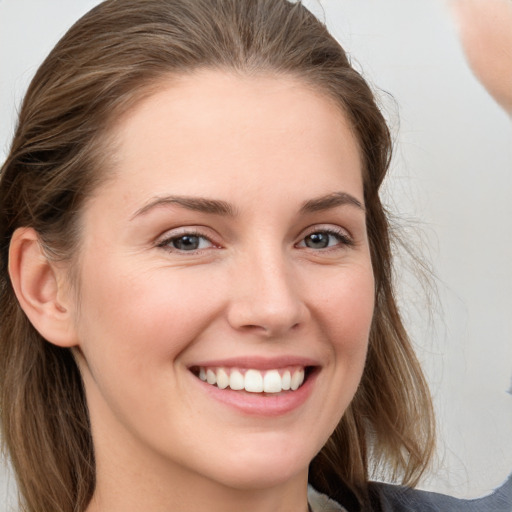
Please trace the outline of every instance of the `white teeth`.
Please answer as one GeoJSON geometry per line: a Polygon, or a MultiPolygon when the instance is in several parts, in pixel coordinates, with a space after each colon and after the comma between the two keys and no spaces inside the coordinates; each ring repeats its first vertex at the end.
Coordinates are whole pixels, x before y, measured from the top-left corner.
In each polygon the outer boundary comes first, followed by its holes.
{"type": "Polygon", "coordinates": [[[237,370],[232,370],[230,374],[230,380],[229,387],[233,390],[240,390],[244,389],[244,376],[237,370]]]}
{"type": "Polygon", "coordinates": [[[283,375],[282,378],[282,382],[281,387],[282,385],[282,390],[289,390],[291,386],[291,376],[290,371],[286,370],[283,375]]]}
{"type": "Polygon", "coordinates": [[[206,381],[210,384],[216,384],[217,379],[214,371],[210,369],[208,369],[206,373],[206,381]]]}
{"type": "Polygon", "coordinates": [[[263,378],[261,372],[254,370],[249,370],[245,373],[244,384],[245,390],[249,392],[253,392],[258,393],[263,391],[263,378]]]}
{"type": "Polygon", "coordinates": [[[263,391],[270,393],[276,393],[282,391],[282,380],[280,375],[277,370],[270,370],[272,371],[267,371],[263,379],[263,391]]]}
{"type": "Polygon", "coordinates": [[[304,370],[298,370],[293,373],[293,374],[291,378],[291,390],[295,391],[296,390],[297,390],[304,380],[304,370]]]}
{"type": "Polygon", "coordinates": [[[215,368],[209,368],[199,367],[198,377],[209,384],[214,385],[221,389],[244,390],[251,393],[277,393],[290,390],[295,391],[303,384],[305,376],[304,368],[280,370],[274,369],[265,371],[261,371],[254,369],[241,370],[237,369],[215,368]]]}
{"type": "Polygon", "coordinates": [[[230,382],[230,379],[228,375],[225,370],[221,368],[217,372],[217,385],[220,389],[224,389],[227,388],[230,382]]]}

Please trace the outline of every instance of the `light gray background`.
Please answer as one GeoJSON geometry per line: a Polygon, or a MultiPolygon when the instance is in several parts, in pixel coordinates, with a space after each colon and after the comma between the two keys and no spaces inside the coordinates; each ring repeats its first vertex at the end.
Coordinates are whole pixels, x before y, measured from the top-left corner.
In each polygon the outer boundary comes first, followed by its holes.
{"type": "MultiPolygon", "coordinates": [[[[436,466],[432,476],[422,481],[422,487],[463,497],[475,497],[489,492],[512,472],[512,396],[506,392],[511,387],[512,353],[512,123],[475,80],[465,62],[448,10],[441,0],[324,0],[320,9],[318,2],[308,2],[352,56],[356,65],[377,89],[398,143],[386,196],[418,251],[432,263],[437,279],[439,301],[434,300],[434,313],[430,314],[420,286],[407,271],[407,257],[401,264],[403,310],[431,384],[438,416],[440,436],[436,466]]],[[[0,162],[5,158],[15,122],[16,109],[37,66],[68,27],[98,0],[0,0],[0,162]]],[[[6,469],[0,473],[0,510],[6,510],[16,491],[6,469]]]]}

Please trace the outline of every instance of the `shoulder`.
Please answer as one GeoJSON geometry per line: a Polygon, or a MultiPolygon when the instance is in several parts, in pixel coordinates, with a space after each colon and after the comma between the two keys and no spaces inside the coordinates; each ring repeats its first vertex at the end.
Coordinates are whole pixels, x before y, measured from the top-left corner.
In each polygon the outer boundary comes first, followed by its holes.
{"type": "Polygon", "coordinates": [[[491,494],[482,498],[469,500],[459,499],[442,494],[412,489],[393,485],[378,483],[371,483],[370,487],[373,500],[379,509],[383,512],[469,512],[512,512],[512,474],[502,486],[497,489],[491,494]]]}

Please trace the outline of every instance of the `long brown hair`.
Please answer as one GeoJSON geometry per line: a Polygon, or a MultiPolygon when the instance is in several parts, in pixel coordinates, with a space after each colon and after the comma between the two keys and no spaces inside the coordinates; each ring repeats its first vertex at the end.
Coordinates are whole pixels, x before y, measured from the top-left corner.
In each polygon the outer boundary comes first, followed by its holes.
{"type": "Polygon", "coordinates": [[[71,352],[45,341],[29,322],[16,299],[8,274],[8,253],[11,236],[17,227],[34,227],[48,256],[73,262],[80,249],[79,215],[85,201],[108,175],[109,148],[106,142],[110,124],[154,88],[164,76],[207,68],[255,74],[262,72],[293,76],[333,98],[348,116],[362,153],[367,226],[376,285],[376,303],[364,376],[354,399],[327,443],[310,465],[310,482],[318,489],[347,503],[358,502],[365,508],[369,501],[369,477],[376,468],[387,467],[389,476],[413,485],[424,470],[432,453],[434,432],[432,406],[426,383],[403,326],[394,297],[389,223],[378,193],[392,156],[389,130],[367,83],[351,66],[345,52],[324,27],[301,3],[277,0],[108,0],[90,11],[69,30],[39,68],[25,96],[11,148],[0,175],[0,402],[3,437],[16,473],[24,509],[29,512],[83,512],[88,505],[95,487],[94,452],[81,377],[71,352]]]}

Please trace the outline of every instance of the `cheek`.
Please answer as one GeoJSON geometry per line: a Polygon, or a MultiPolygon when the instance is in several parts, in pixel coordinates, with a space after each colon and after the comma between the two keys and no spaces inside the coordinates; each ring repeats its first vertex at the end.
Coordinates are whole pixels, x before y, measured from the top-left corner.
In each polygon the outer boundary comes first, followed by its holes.
{"type": "Polygon", "coordinates": [[[374,309],[375,284],[370,259],[359,264],[337,269],[325,283],[329,283],[323,292],[317,290],[311,302],[315,304],[314,315],[322,331],[321,338],[324,343],[324,348],[329,356],[325,359],[329,362],[323,375],[328,380],[328,390],[323,399],[323,410],[326,416],[324,423],[329,427],[326,431],[327,436],[335,428],[356,392],[364,370],[374,309]]]}
{"type": "Polygon", "coordinates": [[[374,280],[371,265],[363,265],[346,272],[342,272],[334,279],[328,293],[324,294],[322,313],[325,323],[331,332],[330,338],[334,349],[343,351],[346,356],[358,356],[365,354],[374,310],[374,280]]]}
{"type": "Polygon", "coordinates": [[[84,357],[81,363],[91,414],[100,425],[113,416],[123,424],[135,426],[137,431],[150,431],[158,425],[171,425],[172,412],[177,406],[175,389],[184,387],[176,370],[180,365],[180,355],[198,340],[218,308],[212,289],[201,276],[193,277],[182,272],[161,268],[150,272],[132,265],[128,268],[120,260],[112,262],[111,267],[94,265],[84,266],[84,278],[79,326],[80,349],[84,357]],[[135,409],[138,417],[132,416],[135,409]]]}
{"type": "Polygon", "coordinates": [[[365,263],[359,266],[342,269],[331,278],[329,287],[326,292],[316,295],[315,301],[317,306],[314,312],[319,324],[323,330],[321,337],[324,341],[324,346],[329,355],[326,359],[328,363],[321,377],[327,380],[326,387],[327,391],[322,398],[322,409],[317,420],[324,425],[323,437],[324,441],[333,431],[355,395],[364,370],[367,352],[369,335],[374,311],[374,280],[371,264],[365,263]]]}
{"type": "Polygon", "coordinates": [[[162,268],[149,271],[144,267],[139,268],[114,261],[108,269],[106,264],[99,266],[89,265],[84,268],[84,275],[88,278],[83,280],[79,336],[85,355],[89,350],[91,358],[99,356],[93,351],[101,349],[101,360],[115,361],[118,368],[124,363],[136,366],[151,361],[166,365],[191,343],[215,314],[218,308],[213,291],[216,282],[206,280],[200,275],[187,274],[179,270],[162,268]]]}
{"type": "Polygon", "coordinates": [[[332,346],[334,354],[336,377],[340,382],[340,387],[345,389],[341,402],[344,410],[348,405],[356,391],[362,376],[366,360],[369,336],[374,312],[374,280],[371,265],[361,268],[359,272],[354,272],[346,279],[343,287],[337,296],[336,307],[331,308],[329,314],[333,319],[330,324],[332,329],[331,338],[333,342],[332,346]]]}

